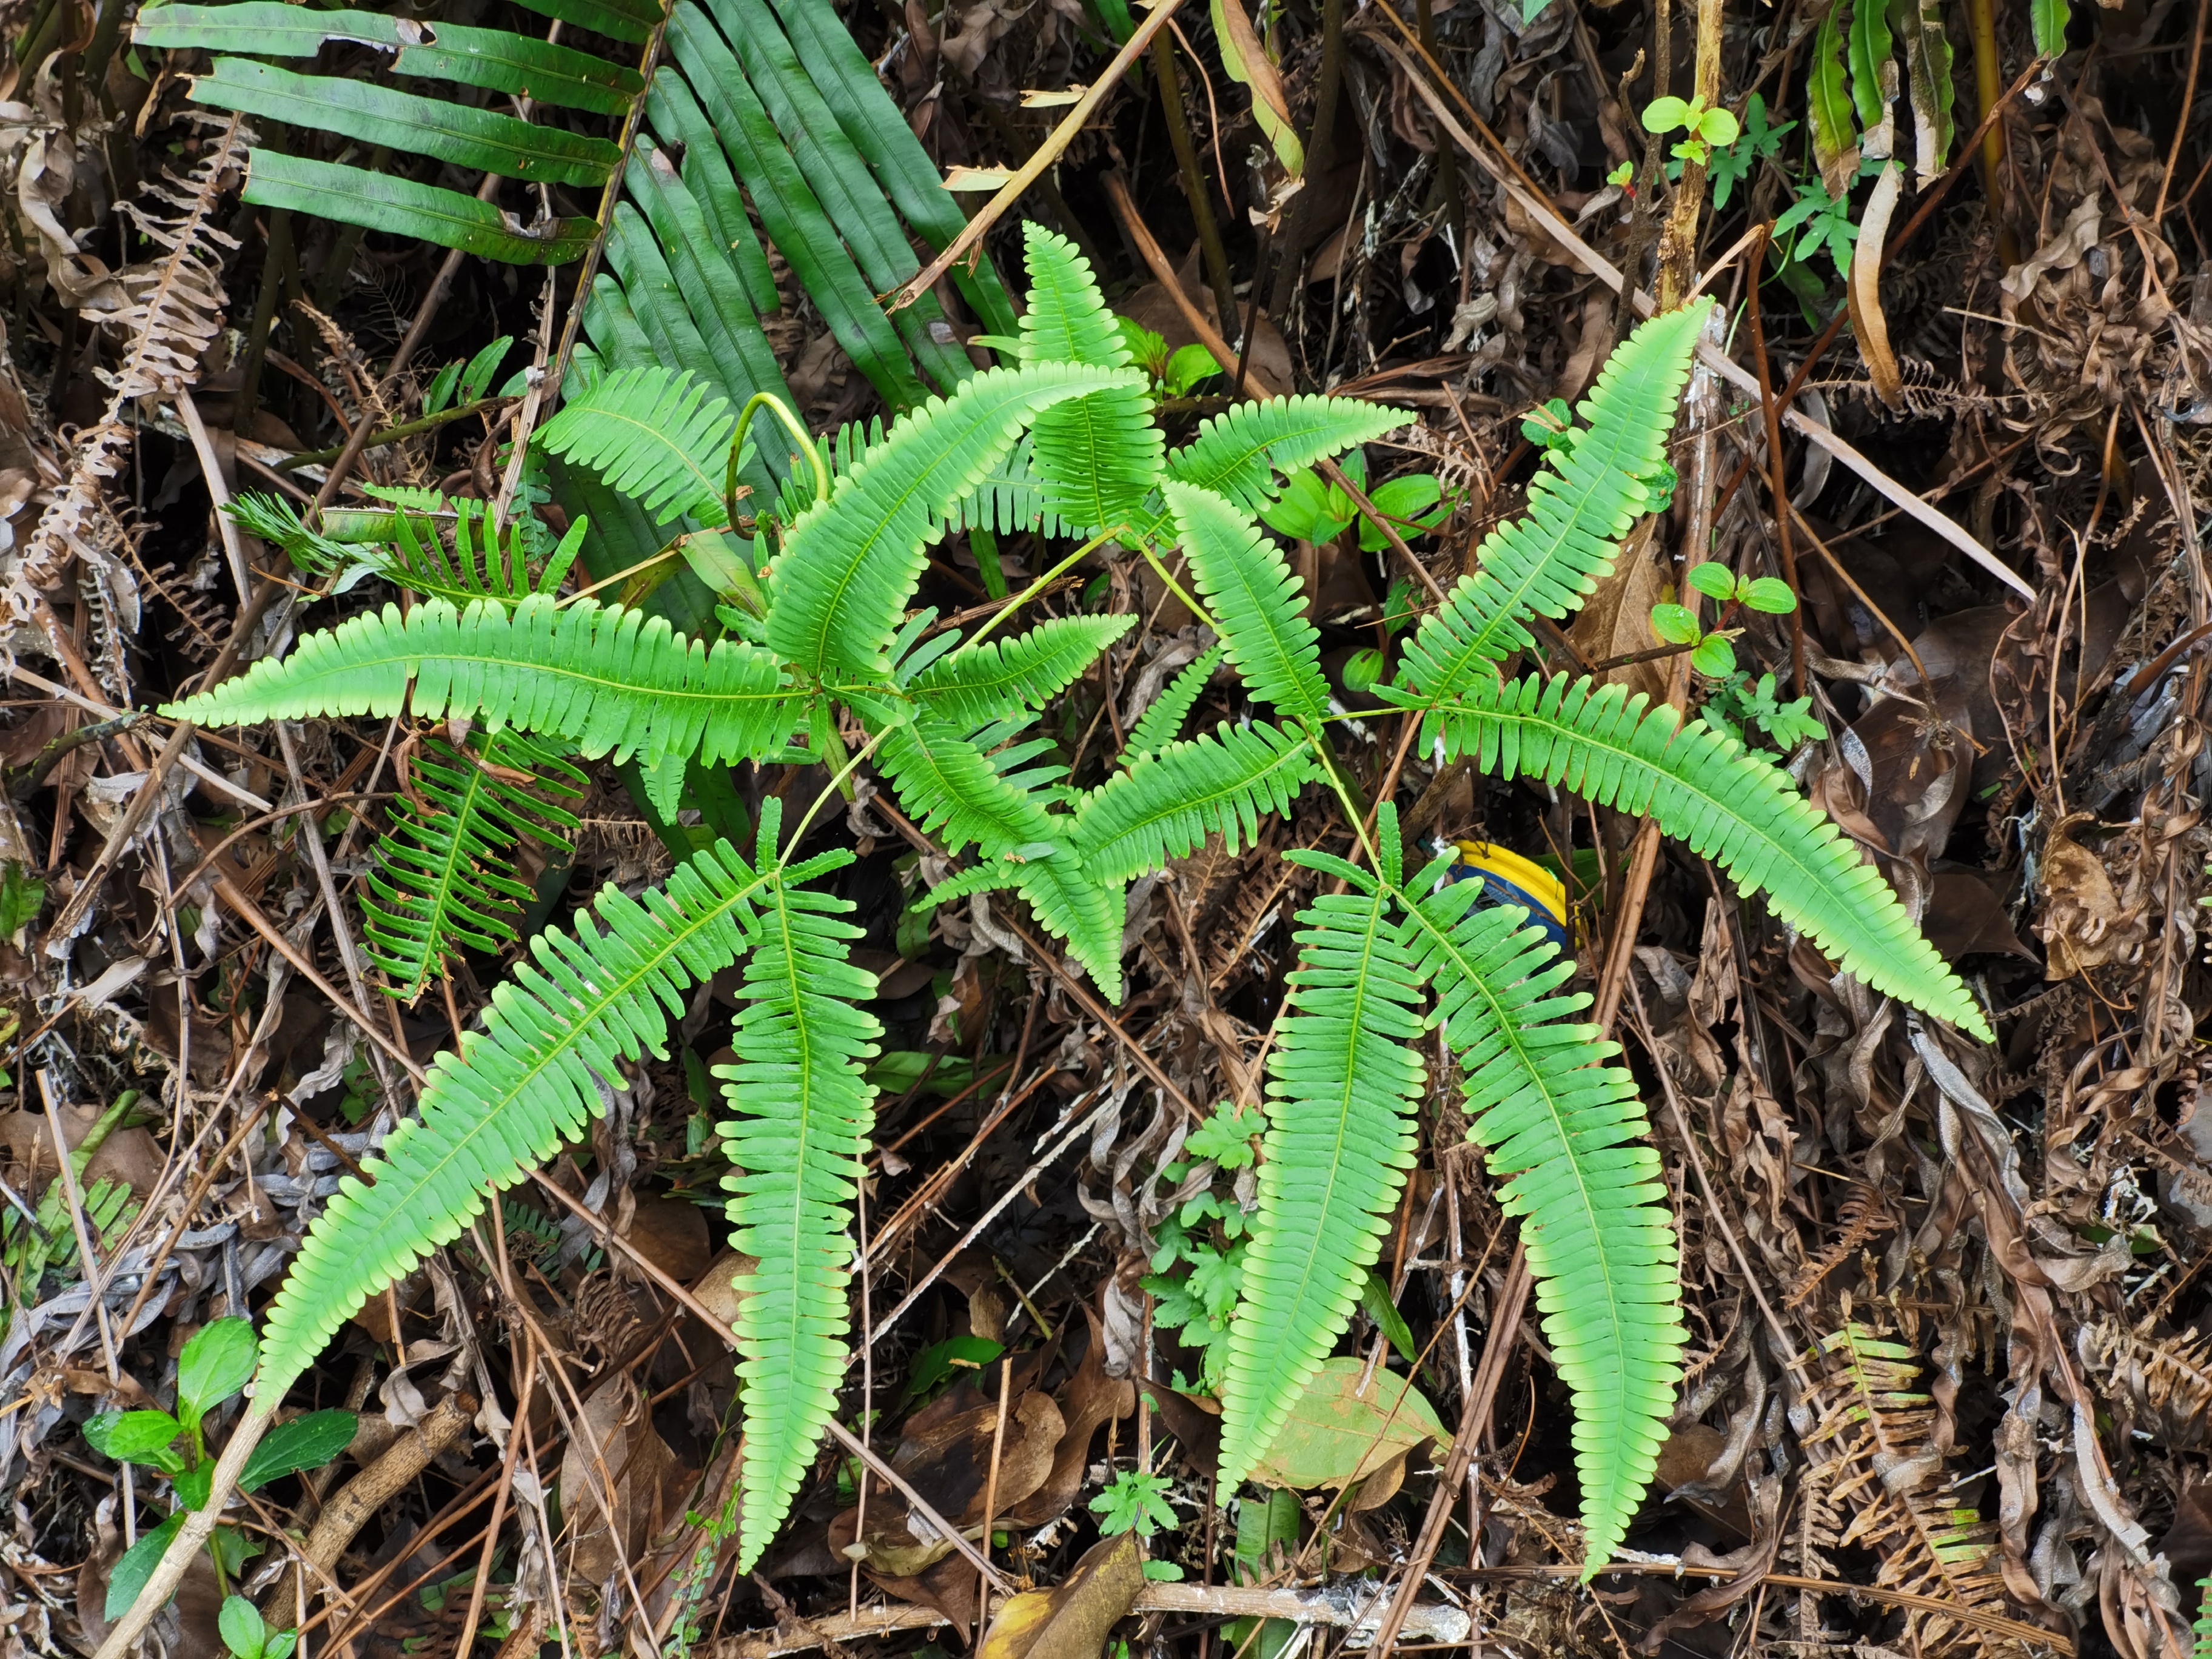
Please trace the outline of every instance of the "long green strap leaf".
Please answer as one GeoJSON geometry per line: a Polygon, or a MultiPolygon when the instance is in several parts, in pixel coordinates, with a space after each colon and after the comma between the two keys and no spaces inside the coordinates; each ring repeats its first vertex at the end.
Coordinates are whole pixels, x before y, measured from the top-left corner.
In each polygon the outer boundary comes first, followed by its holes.
{"type": "Polygon", "coordinates": [[[599,235],[599,226],[588,217],[556,218],[534,231],[516,232],[494,205],[460,192],[363,169],[258,149],[251,152],[244,200],[251,205],[283,208],[398,236],[417,239],[507,264],[558,265],[581,258],[599,235]]]}

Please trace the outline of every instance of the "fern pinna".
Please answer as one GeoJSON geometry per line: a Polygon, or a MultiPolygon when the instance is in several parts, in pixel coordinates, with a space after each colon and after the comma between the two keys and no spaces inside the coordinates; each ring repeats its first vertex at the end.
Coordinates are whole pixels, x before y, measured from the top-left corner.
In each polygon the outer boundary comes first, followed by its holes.
{"type": "MultiPolygon", "coordinates": [[[[787,487],[724,589],[720,638],[688,638],[635,611],[537,590],[364,614],[173,712],[205,723],[368,711],[470,718],[556,750],[638,762],[672,816],[684,779],[737,760],[818,762],[840,782],[865,764],[957,866],[933,897],[1012,889],[1108,997],[1119,997],[1125,885],[1217,833],[1234,845],[1316,782],[1336,792],[1358,836],[1357,858],[1300,854],[1330,881],[1297,920],[1298,962],[1270,1060],[1260,1199],[1222,1395],[1221,1474],[1231,1484],[1252,1468],[1341,1335],[1413,1158],[1428,1033],[1457,1056],[1468,1121],[1522,1231],[1547,1340],[1573,1399],[1589,1571],[1611,1556],[1649,1479],[1678,1380],[1674,1231],[1641,1103],[1552,942],[1516,908],[1469,908],[1474,888],[1408,866],[1394,806],[1356,802],[1329,736],[1337,718],[1299,582],[1256,520],[1292,471],[1403,424],[1401,411],[1307,396],[1237,405],[1170,451],[1091,276],[1065,241],[1030,228],[1030,307],[1010,358],[881,429],[851,428],[819,445],[816,487],[787,487]],[[1073,556],[1126,547],[1161,571],[1179,553],[1217,643],[1154,702],[1105,782],[1079,789],[1034,719],[1131,625],[1128,616],[1066,615],[1006,635],[1042,580],[968,637],[908,607],[932,539],[981,523],[1091,538],[1073,556]],[[1249,721],[1182,738],[1200,688],[1224,660],[1255,704],[1249,721]]],[[[725,1084],[736,1242],[758,1261],[738,1324],[744,1429],[740,1565],[757,1562],[812,1466],[846,1364],[849,1202],[872,1119],[862,1066],[877,1038],[842,900],[820,884],[843,855],[805,860],[769,810],[744,853],[709,834],[659,891],[602,894],[570,930],[540,933],[473,1035],[434,1067],[421,1111],[317,1225],[271,1312],[265,1369],[281,1387],[368,1293],[467,1224],[488,1191],[516,1177],[599,1108],[598,1078],[659,1046],[688,984],[742,959],[742,1009],[725,1084]]],[[[1376,690],[1446,750],[1657,819],[1870,983],[1979,1035],[1987,1023],[1881,883],[1767,759],[1612,689],[1509,672],[1534,617],[1563,617],[1594,587],[1654,490],[1704,305],[1653,319],[1616,351],[1531,489],[1529,513],[1496,532],[1376,690]]],[[[736,419],[676,371],[606,375],[538,437],[632,496],[679,546],[727,526],[736,419]]]]}

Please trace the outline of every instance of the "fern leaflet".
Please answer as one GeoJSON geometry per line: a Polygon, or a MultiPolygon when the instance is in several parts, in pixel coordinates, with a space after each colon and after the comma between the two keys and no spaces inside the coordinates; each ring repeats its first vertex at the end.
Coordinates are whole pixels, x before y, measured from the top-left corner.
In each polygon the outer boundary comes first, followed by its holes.
{"type": "Polygon", "coordinates": [[[1396,869],[1395,817],[1389,811],[1382,880],[1326,854],[1287,854],[1344,879],[1351,891],[1320,896],[1299,917],[1300,960],[1270,1067],[1268,1121],[1259,1179],[1260,1202],[1244,1265],[1241,1307],[1229,1334],[1229,1372],[1224,1386],[1219,1474],[1224,1484],[1242,1480],[1279,1430],[1343,1328],[1388,1227],[1387,1208],[1414,1161],[1411,1105],[1422,1084],[1423,1068],[1412,1043],[1423,1029],[1419,969],[1391,900],[1396,869]]]}
{"type": "Polygon", "coordinates": [[[584,599],[562,604],[535,594],[508,611],[497,602],[478,601],[462,611],[441,600],[419,605],[404,618],[392,605],[300,641],[289,658],[257,662],[247,674],[164,710],[204,724],[242,724],[325,714],[394,715],[408,706],[417,717],[437,719],[448,711],[569,739],[584,755],[696,754],[708,762],[779,753],[805,719],[803,702],[784,687],[775,659],[757,647],[728,639],[708,648],[674,633],[664,619],[584,599]]]}
{"type": "Polygon", "coordinates": [[[764,641],[781,656],[817,680],[837,670],[854,678],[884,677],[890,668],[885,650],[898,624],[901,607],[922,569],[926,543],[944,516],[1012,446],[1018,427],[1051,403],[1140,379],[1135,373],[1063,364],[1039,364],[981,373],[963,382],[955,393],[901,418],[836,485],[830,499],[811,508],[793,523],[777,558],[764,641]]]}
{"type": "Polygon", "coordinates": [[[1304,395],[1239,404],[1204,421],[1194,440],[1166,458],[1167,477],[1224,495],[1249,514],[1256,514],[1279,493],[1275,477],[1380,437],[1416,420],[1410,411],[1349,398],[1304,395]]]}
{"type": "Polygon", "coordinates": [[[648,889],[635,900],[609,885],[570,933],[550,929],[532,940],[531,958],[495,991],[482,1033],[465,1034],[459,1051],[434,1059],[417,1120],[401,1123],[368,1167],[373,1187],[349,1176],[308,1236],[267,1316],[262,1344],[261,1387],[283,1392],[368,1297],[463,1231],[492,1192],[550,1157],[602,1109],[598,1079],[617,1076],[618,1062],[659,1048],[670,1020],[683,1012],[684,989],[735,962],[757,878],[727,843],[716,843],[678,867],[662,890],[648,889]]]}
{"type": "Polygon", "coordinates": [[[727,402],[688,370],[641,367],[615,371],[568,403],[536,434],[539,447],[599,473],[610,487],[635,500],[659,524],[689,516],[706,528],[727,523],[723,495],[727,455],[736,421],[727,402]]]}
{"type": "Polygon", "coordinates": [[[1319,670],[1319,634],[1303,614],[1303,594],[1278,549],[1231,501],[1210,490],[1170,482],[1164,487],[1167,501],[1178,529],[1178,538],[1202,593],[1213,610],[1228,653],[1253,694],[1272,703],[1287,718],[1318,721],[1327,714],[1329,692],[1319,670]]]}
{"type": "Polygon", "coordinates": [[[464,948],[491,951],[514,938],[514,917],[533,890],[501,868],[520,840],[540,843],[562,840],[579,822],[556,799],[581,799],[587,780],[555,751],[513,731],[472,740],[465,752],[432,737],[411,763],[413,785],[422,803],[406,802],[377,845],[362,902],[368,951],[399,999],[411,1003],[443,963],[464,948]]]}
{"type": "MultiPolygon", "coordinates": [[[[1424,740],[1441,738],[1448,757],[1471,754],[1483,770],[1502,776],[1531,775],[1627,814],[1653,816],[1666,832],[1723,865],[1741,886],[1760,890],[1777,915],[1840,956],[1844,967],[1880,991],[1896,996],[1988,1041],[1990,1028],[1965,986],[1923,936],[1877,872],[1791,786],[1788,775],[1702,722],[1683,726],[1667,707],[1646,710],[1644,696],[1588,681],[1528,678],[1504,684],[1472,684],[1458,696],[1429,708],[1424,740]]],[[[1413,707],[1419,701],[1407,693],[1384,693],[1413,707]]]]}
{"type": "MultiPolygon", "coordinates": [[[[859,1005],[875,995],[874,978],[849,962],[850,945],[862,932],[842,918],[854,907],[847,900],[804,889],[800,882],[851,860],[842,849],[769,878],[756,902],[733,1042],[737,1063],[715,1068],[736,1116],[720,1126],[738,1172],[724,1178],[736,1249],[757,1258],[736,1316],[744,1423],[740,1571],[750,1571],[782,1522],[830,1419],[844,1365],[850,1205],[873,1119],[872,1091],[860,1066],[874,1054],[880,1027],[859,1005]]],[[[763,811],[758,856],[764,869],[773,860],[781,812],[763,811]]]]}
{"type": "Polygon", "coordinates": [[[1657,1157],[1641,1139],[1647,1127],[1631,1073],[1598,1063],[1618,1051],[1590,1026],[1565,1023],[1589,997],[1559,992],[1574,969],[1519,908],[1500,907],[1467,911],[1469,883],[1452,883],[1408,906],[1420,970],[1437,994],[1433,1016],[1463,1066],[1471,1137],[1485,1146],[1493,1176],[1513,1177],[1498,1194],[1503,1208],[1522,1220],[1521,1234],[1555,1367],[1571,1391],[1586,1542],[1585,1579],[1612,1558],[1650,1480],[1674,1401],[1684,1334],[1677,1311],[1676,1247],[1657,1157]]]}
{"type": "Polygon", "coordinates": [[[1102,651],[1127,631],[1137,619],[1131,614],[1054,617],[1011,640],[990,640],[954,650],[933,661],[910,682],[909,690],[922,709],[951,726],[971,730],[1026,708],[1037,708],[1074,680],[1102,651]]]}
{"type": "Polygon", "coordinates": [[[1075,813],[1074,845],[1085,868],[1100,879],[1121,880],[1188,853],[1211,831],[1223,835],[1229,853],[1237,852],[1240,839],[1257,840],[1259,817],[1267,811],[1286,811],[1297,790],[1319,771],[1311,746],[1304,734],[1259,724],[1240,730],[1224,722],[1215,734],[1170,744],[1091,792],[1075,813]]]}
{"type": "Polygon", "coordinates": [[[1480,569],[1457,580],[1444,605],[1425,619],[1407,649],[1397,678],[1401,684],[1443,696],[1462,689],[1479,670],[1534,643],[1522,620],[1532,613],[1560,619],[1579,607],[1612,562],[1620,539],[1648,505],[1647,479],[1663,467],[1664,441],[1700,329],[1712,305],[1708,300],[1648,319],[1613,353],[1578,412],[1588,423],[1568,446],[1553,447],[1529,488],[1527,514],[1493,530],[1479,550],[1480,569]]]}
{"type": "Polygon", "coordinates": [[[1218,641],[1178,672],[1174,679],[1153,699],[1128,732],[1123,751],[1125,765],[1158,750],[1174,740],[1224,655],[1224,647],[1218,641]]]}

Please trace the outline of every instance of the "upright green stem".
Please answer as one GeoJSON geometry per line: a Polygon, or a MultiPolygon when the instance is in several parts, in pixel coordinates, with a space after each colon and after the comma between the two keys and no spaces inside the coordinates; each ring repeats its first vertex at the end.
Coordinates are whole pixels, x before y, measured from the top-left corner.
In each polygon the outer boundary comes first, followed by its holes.
{"type": "Polygon", "coordinates": [[[968,647],[978,644],[1031,599],[1041,593],[1054,580],[1105,542],[1127,532],[1127,526],[1118,524],[1099,533],[1063,558],[988,619],[966,643],[968,647]]]}

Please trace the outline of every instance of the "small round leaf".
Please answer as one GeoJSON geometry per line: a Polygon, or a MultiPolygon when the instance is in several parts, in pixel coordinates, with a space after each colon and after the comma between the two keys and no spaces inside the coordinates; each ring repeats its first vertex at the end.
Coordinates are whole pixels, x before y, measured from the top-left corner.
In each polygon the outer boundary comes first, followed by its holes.
{"type": "Polygon", "coordinates": [[[1786,614],[1796,609],[1796,599],[1788,584],[1778,578],[1760,577],[1746,585],[1741,596],[1743,603],[1750,609],[1771,614],[1786,614]]]}
{"type": "Polygon", "coordinates": [[[1711,145],[1724,147],[1732,144],[1740,135],[1741,126],[1737,118],[1725,108],[1716,107],[1704,112],[1698,123],[1698,135],[1711,145]]]}
{"type": "Polygon", "coordinates": [[[1686,574],[1686,583],[1699,592],[1717,599],[1725,601],[1735,594],[1736,585],[1734,574],[1725,564],[1718,562],[1708,561],[1692,567],[1686,574]]]}
{"type": "Polygon", "coordinates": [[[1691,653],[1692,666],[1699,673],[1713,678],[1723,678],[1735,672],[1735,659],[1732,647],[1727,638],[1720,635],[1714,635],[1702,641],[1691,653]]]}
{"type": "Polygon", "coordinates": [[[1652,100],[1643,111],[1641,119],[1644,130],[1655,133],[1662,133],[1686,125],[1690,112],[1689,106],[1681,99],[1669,95],[1663,95],[1652,100]]]}
{"type": "Polygon", "coordinates": [[[1699,639],[1700,630],[1695,616],[1687,608],[1679,605],[1662,603],[1653,606],[1650,614],[1650,626],[1655,635],[1668,643],[1680,645],[1692,644],[1699,639]]]}

